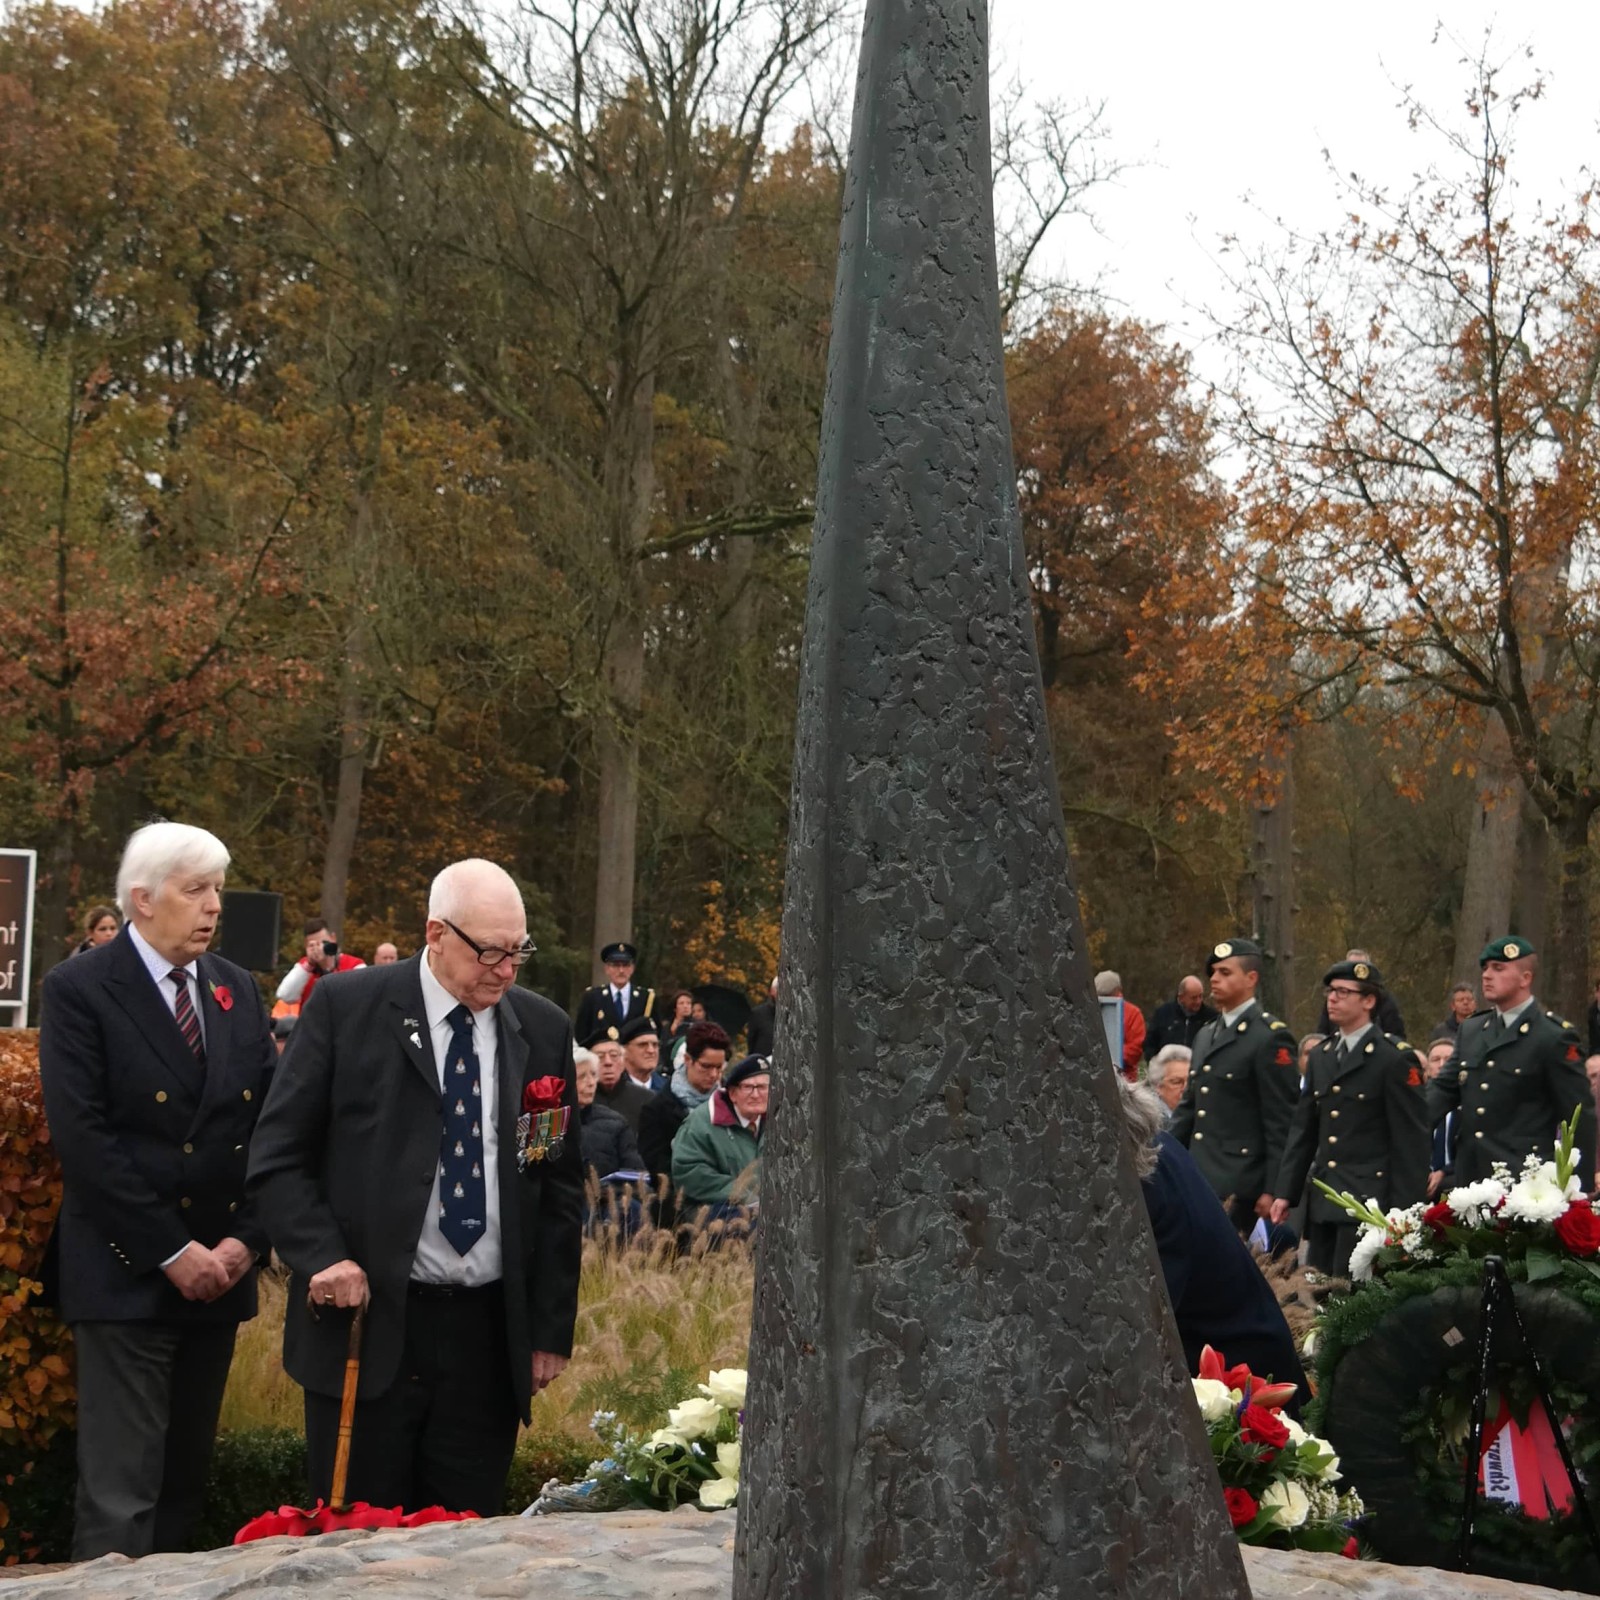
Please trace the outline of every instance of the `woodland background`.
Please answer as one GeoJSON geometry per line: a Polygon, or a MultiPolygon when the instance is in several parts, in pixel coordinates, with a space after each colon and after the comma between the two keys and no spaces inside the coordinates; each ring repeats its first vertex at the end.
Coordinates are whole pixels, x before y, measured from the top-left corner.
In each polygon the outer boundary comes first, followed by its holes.
{"type": "MultiPolygon", "coordinates": [[[[130,0],[95,11],[24,5],[0,24],[0,840],[41,850],[37,969],[59,957],[85,907],[108,896],[125,831],[157,811],[215,829],[235,852],[231,885],[283,891],[289,925],[320,908],[364,954],[383,936],[413,948],[432,871],[465,852],[500,858],[522,878],[540,952],[526,979],[566,1004],[589,978],[594,942],[632,928],[646,982],[721,980],[759,992],[775,967],[796,673],[849,104],[824,92],[854,35],[834,0],[523,0],[480,17],[425,0],[130,0]]],[[[1309,1028],[1322,967],[1357,942],[1371,949],[1422,1035],[1487,936],[1514,927],[1547,952],[1539,992],[1574,1015],[1588,992],[1600,645],[1595,558],[1600,286],[1581,151],[1563,209],[1537,212],[1519,198],[1513,130],[1539,93],[1531,68],[1467,61],[1458,105],[1409,108],[1435,162],[1404,195],[1328,177],[1328,232],[1234,254],[1237,306],[1215,329],[1235,379],[1208,389],[1164,333],[1039,270],[1045,236],[1118,170],[1102,111],[997,95],[996,153],[1011,409],[1045,690],[1092,951],[1148,1009],[1223,936],[1255,928],[1273,951],[1272,999],[1309,1028]]]]}

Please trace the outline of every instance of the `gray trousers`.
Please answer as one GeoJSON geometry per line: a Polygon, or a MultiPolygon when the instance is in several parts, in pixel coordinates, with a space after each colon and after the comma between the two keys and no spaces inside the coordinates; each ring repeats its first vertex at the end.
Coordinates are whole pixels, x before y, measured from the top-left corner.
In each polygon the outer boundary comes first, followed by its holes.
{"type": "Polygon", "coordinates": [[[237,1329],[236,1323],[85,1322],[73,1324],[78,1376],[77,1487],[72,1559],[82,1562],[114,1551],[132,1557],[185,1548],[203,1507],[208,1468],[237,1329]]]}

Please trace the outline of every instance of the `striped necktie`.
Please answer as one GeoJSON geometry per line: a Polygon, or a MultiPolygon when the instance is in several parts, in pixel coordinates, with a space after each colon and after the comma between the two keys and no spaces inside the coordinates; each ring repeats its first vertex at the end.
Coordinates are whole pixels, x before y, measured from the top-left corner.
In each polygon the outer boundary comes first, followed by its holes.
{"type": "Polygon", "coordinates": [[[187,973],[181,968],[173,968],[168,975],[175,988],[175,1016],[179,1029],[199,1065],[203,1068],[205,1064],[205,1051],[198,1017],[193,1007],[189,990],[187,973]]]}

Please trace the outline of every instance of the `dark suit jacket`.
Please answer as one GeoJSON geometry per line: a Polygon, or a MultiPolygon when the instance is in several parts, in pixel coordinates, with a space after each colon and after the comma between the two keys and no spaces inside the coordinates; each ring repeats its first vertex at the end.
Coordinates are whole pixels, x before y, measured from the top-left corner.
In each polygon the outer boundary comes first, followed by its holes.
{"type": "MultiPolygon", "coordinates": [[[[1337,1033],[1313,1051],[1273,1193],[1295,1204],[1312,1176],[1361,1200],[1375,1198],[1382,1209],[1407,1206],[1426,1198],[1431,1142],[1422,1071],[1413,1052],[1374,1027],[1368,1030],[1341,1066],[1337,1033]]],[[[1318,1189],[1309,1189],[1308,1216],[1314,1222],[1353,1226],[1353,1219],[1318,1189]]]]}
{"type": "MultiPolygon", "coordinates": [[[[350,1314],[325,1310],[312,1317],[305,1301],[309,1277],[340,1260],[353,1259],[367,1272],[372,1299],[366,1322],[359,1394],[366,1400],[387,1391],[399,1371],[409,1279],[440,1155],[444,1113],[419,976],[421,953],[407,961],[324,978],[305,1007],[282,1061],[251,1150],[249,1184],[274,1246],[294,1272],[283,1343],[285,1370],[308,1391],[336,1397],[342,1390],[350,1314]]],[[[513,988],[498,1005],[497,1104],[499,1209],[508,1349],[519,1410],[527,1418],[533,1350],[569,1355],[577,1307],[583,1186],[570,1027],[560,1008],[529,990],[513,988]],[[517,1168],[514,1130],[526,1083],[547,1074],[564,1078],[571,1123],[561,1156],[517,1168]]]]}
{"type": "Polygon", "coordinates": [[[242,969],[211,953],[198,958],[200,1001],[207,1060],[202,1072],[126,930],[114,940],[54,967],[43,983],[40,1042],[41,1079],[52,1141],[61,1159],[65,1193],[53,1243],[60,1308],[66,1321],[237,1321],[255,1315],[255,1273],[248,1273],[228,1294],[211,1303],[185,1301],[159,1266],[192,1239],[211,1247],[230,1235],[263,1254],[268,1240],[245,1195],[247,1148],[277,1063],[266,1012],[254,979],[242,969]],[[228,1011],[215,998],[219,987],[232,997],[228,1011]]]}
{"type": "Polygon", "coordinates": [[[776,999],[770,996],[753,1008],[746,1025],[746,1037],[747,1053],[768,1056],[772,1055],[775,1033],[776,999]]]}
{"type": "Polygon", "coordinates": [[[1288,1409],[1298,1416],[1298,1403],[1309,1398],[1303,1370],[1277,1298],[1187,1151],[1165,1132],[1154,1139],[1160,1156],[1154,1172],[1140,1182],[1190,1375],[1196,1372],[1203,1347],[1209,1343],[1229,1365],[1244,1361],[1258,1377],[1299,1384],[1300,1395],[1288,1409]]]}
{"type": "Polygon", "coordinates": [[[574,1035],[580,1042],[587,1043],[599,1032],[615,1029],[614,1038],[626,1022],[648,1015],[654,1018],[657,998],[656,991],[647,989],[636,981],[631,985],[626,1016],[620,1015],[613,1001],[609,985],[592,987],[584,992],[574,1014],[574,1035]]]}

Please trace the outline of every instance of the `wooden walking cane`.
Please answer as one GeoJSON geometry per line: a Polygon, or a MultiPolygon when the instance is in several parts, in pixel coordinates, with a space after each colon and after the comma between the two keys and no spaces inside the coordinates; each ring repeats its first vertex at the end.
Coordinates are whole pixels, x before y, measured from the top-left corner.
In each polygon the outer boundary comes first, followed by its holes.
{"type": "Polygon", "coordinates": [[[366,1306],[362,1304],[356,1308],[351,1323],[329,1504],[329,1509],[336,1512],[344,1509],[354,1417],[360,1370],[360,1356],[366,1306]]]}

